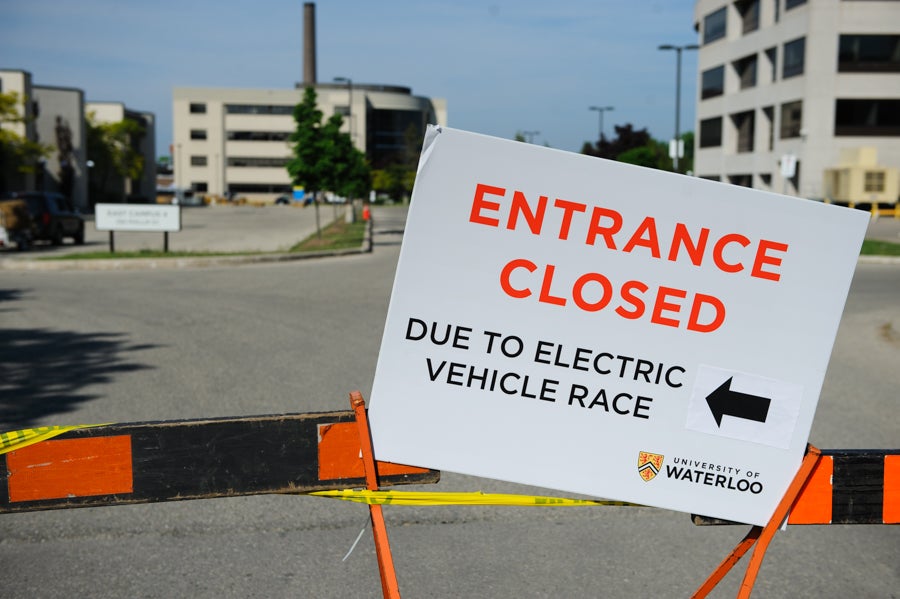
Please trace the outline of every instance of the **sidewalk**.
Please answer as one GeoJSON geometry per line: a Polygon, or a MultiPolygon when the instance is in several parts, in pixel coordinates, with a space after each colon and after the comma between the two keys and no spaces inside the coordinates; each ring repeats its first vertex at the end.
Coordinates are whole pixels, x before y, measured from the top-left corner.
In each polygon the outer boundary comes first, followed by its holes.
{"type": "Polygon", "coordinates": [[[900,219],[891,217],[881,216],[870,220],[866,235],[866,239],[885,241],[896,243],[900,243],[900,219]]]}

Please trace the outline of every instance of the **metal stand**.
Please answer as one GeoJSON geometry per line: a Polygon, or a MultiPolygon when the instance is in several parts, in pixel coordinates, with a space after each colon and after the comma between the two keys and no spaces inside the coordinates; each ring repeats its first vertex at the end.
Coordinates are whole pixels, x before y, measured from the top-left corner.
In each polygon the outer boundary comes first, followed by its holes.
{"type": "MultiPolygon", "coordinates": [[[[373,504],[369,506],[376,552],[382,584],[383,596],[389,599],[400,599],[399,588],[382,511],[382,506],[373,504]]],[[[376,466],[364,400],[360,392],[355,391],[350,393],[350,404],[354,411],[358,426],[359,438],[365,473],[367,490],[378,490],[378,482],[376,466]]]]}
{"type": "Polygon", "coordinates": [[[821,456],[821,451],[809,444],[800,468],[768,523],[764,527],[754,526],[743,539],[691,597],[698,599],[706,597],[750,548],[758,542],[753,552],[741,586],[737,595],[738,599],[749,599],[768,546],[778,529],[784,521],[814,469],[821,456]]]}

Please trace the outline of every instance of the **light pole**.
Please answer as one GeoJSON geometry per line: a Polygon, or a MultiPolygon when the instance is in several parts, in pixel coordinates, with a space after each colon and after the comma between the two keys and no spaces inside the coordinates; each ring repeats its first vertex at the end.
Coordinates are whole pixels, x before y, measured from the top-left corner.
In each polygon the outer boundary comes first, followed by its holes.
{"type": "Polygon", "coordinates": [[[695,44],[680,46],[665,44],[658,47],[659,50],[675,50],[677,57],[676,82],[676,96],[675,119],[675,149],[673,159],[674,171],[679,172],[679,158],[680,130],[680,92],[681,70],[681,58],[683,50],[696,50],[700,47],[695,44]]]}
{"type": "Polygon", "coordinates": [[[352,81],[350,78],[342,77],[335,77],[332,81],[339,83],[347,82],[348,90],[348,130],[351,141],[354,145],[352,110],[352,104],[353,92],[352,81]]]}
{"type": "Polygon", "coordinates": [[[527,143],[532,143],[533,137],[540,134],[540,131],[523,131],[522,133],[524,137],[525,136],[527,143]]]}
{"type": "Polygon", "coordinates": [[[590,106],[589,109],[591,111],[597,111],[599,114],[599,131],[598,144],[603,138],[603,118],[604,112],[614,110],[614,107],[610,106],[601,107],[595,106],[590,106]]]}

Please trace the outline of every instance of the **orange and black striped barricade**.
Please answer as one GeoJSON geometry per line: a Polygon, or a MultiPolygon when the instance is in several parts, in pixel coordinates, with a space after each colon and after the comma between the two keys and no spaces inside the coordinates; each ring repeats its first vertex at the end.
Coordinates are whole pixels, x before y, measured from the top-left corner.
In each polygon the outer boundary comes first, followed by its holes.
{"type": "MultiPolygon", "coordinates": [[[[785,522],[795,525],[802,524],[900,524],[900,450],[821,450],[810,445],[799,471],[766,527],[754,526],[696,592],[694,598],[706,597],[746,552],[756,545],[738,595],[739,599],[749,597],[767,547],[779,527],[785,522]]],[[[694,515],[693,520],[696,525],[717,525],[738,523],[694,515]]]]}
{"type": "MultiPolygon", "coordinates": [[[[48,427],[0,434],[0,513],[66,508],[115,505],[277,493],[301,493],[366,486],[366,474],[354,411],[333,412],[72,427],[48,427]]],[[[439,481],[439,471],[379,462],[376,467],[379,484],[386,485],[433,483],[439,481]]]]}

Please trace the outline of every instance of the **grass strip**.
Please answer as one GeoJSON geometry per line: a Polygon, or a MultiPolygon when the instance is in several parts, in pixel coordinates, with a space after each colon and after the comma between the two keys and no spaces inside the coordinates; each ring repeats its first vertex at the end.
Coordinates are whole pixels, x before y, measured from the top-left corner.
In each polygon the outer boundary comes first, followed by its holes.
{"type": "Polygon", "coordinates": [[[900,243],[896,243],[885,241],[866,239],[863,243],[861,251],[861,255],[900,256],[900,243]]]}
{"type": "Polygon", "coordinates": [[[294,252],[301,252],[331,250],[353,248],[359,247],[363,242],[367,225],[365,221],[360,220],[353,223],[348,223],[343,219],[339,219],[322,229],[321,236],[314,234],[292,247],[289,251],[294,252]]]}

